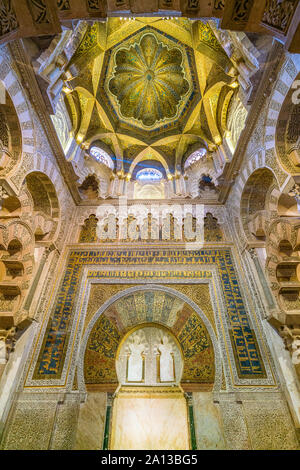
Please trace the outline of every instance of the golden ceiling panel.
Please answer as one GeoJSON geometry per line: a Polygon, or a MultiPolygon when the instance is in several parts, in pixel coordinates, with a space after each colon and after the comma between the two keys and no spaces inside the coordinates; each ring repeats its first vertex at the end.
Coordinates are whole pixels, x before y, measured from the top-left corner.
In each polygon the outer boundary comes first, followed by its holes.
{"type": "Polygon", "coordinates": [[[97,100],[103,100],[106,111],[120,126],[124,125],[135,129],[139,128],[141,136],[151,142],[154,136],[158,138],[160,132],[165,133],[172,130],[180,125],[179,121],[186,120],[191,107],[201,98],[197,76],[195,72],[193,50],[167,34],[159,32],[151,26],[144,26],[138,33],[131,35],[106,53],[103,66],[104,72],[100,80],[97,96],[97,100]]]}
{"type": "Polygon", "coordinates": [[[185,74],[182,65],[183,58],[180,50],[176,48],[170,48],[157,40],[154,34],[147,33],[141,37],[140,41],[128,49],[120,48],[114,56],[115,66],[114,74],[108,83],[109,91],[116,97],[120,114],[125,118],[133,118],[146,127],[151,127],[158,123],[177,117],[180,109],[186,102],[191,87],[185,78],[185,74]]]}
{"type": "MultiPolygon", "coordinates": [[[[114,136],[114,142],[119,141],[117,152],[125,157],[124,151],[134,145],[140,148],[169,145],[164,150],[158,149],[168,159],[180,160],[182,156],[178,143],[183,135],[189,135],[189,141],[196,142],[201,137],[209,143],[214,143],[220,129],[224,130],[220,124],[220,107],[224,101],[219,99],[224,87],[227,89],[233,79],[226,74],[225,53],[208,24],[186,19],[137,18],[131,21],[118,18],[110,18],[105,24],[96,21],[93,25],[89,26],[84,37],[70,61],[67,70],[68,81],[65,88],[72,96],[77,94],[80,101],[76,138],[78,142],[89,144],[107,134],[114,136]]],[[[128,159],[130,151],[126,153],[128,159]]]]}
{"type": "Polygon", "coordinates": [[[75,62],[84,57],[89,53],[96,50],[100,52],[102,48],[100,46],[100,38],[103,34],[103,30],[100,36],[100,29],[103,29],[103,25],[96,21],[93,25],[88,28],[84,36],[77,49],[70,62],[70,64],[75,62]]]}

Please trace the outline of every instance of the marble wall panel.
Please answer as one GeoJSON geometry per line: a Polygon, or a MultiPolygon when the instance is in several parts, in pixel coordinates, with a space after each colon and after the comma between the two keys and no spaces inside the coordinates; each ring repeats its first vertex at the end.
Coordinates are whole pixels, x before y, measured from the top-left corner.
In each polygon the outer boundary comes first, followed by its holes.
{"type": "Polygon", "coordinates": [[[106,392],[88,392],[86,402],[81,404],[79,413],[77,431],[75,445],[74,449],[79,450],[97,450],[102,449],[106,411],[106,392]]]}
{"type": "Polygon", "coordinates": [[[180,450],[189,450],[189,434],[187,414],[187,405],[184,396],[169,397],[150,398],[133,396],[119,397],[114,398],[113,410],[111,450],[138,449],[149,450],[153,449],[180,450]]]}
{"type": "Polygon", "coordinates": [[[212,392],[193,392],[193,405],[195,429],[197,444],[197,449],[209,450],[226,449],[225,439],[224,437],[222,420],[218,404],[213,403],[212,392]]]}

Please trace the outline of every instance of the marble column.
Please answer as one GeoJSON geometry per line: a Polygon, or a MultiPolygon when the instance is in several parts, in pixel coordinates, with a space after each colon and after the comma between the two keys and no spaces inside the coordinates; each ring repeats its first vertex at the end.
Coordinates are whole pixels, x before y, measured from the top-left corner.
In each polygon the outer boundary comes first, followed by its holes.
{"type": "Polygon", "coordinates": [[[185,395],[187,403],[188,411],[188,415],[190,434],[190,438],[191,450],[197,450],[197,445],[195,429],[194,415],[193,404],[193,394],[190,392],[185,393],[185,395]]]}
{"type": "Polygon", "coordinates": [[[109,449],[109,445],[111,426],[112,407],[113,403],[113,394],[111,393],[107,393],[106,413],[105,420],[104,434],[103,443],[103,450],[107,450],[109,449]]]}

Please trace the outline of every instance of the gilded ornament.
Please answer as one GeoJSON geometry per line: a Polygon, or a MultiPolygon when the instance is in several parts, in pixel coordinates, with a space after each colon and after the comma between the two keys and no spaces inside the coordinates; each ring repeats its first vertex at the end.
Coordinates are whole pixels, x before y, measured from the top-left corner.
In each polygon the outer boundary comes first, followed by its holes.
{"type": "Polygon", "coordinates": [[[133,118],[139,121],[145,126],[150,127],[163,120],[177,117],[179,103],[189,90],[189,84],[185,77],[184,70],[182,66],[182,52],[177,48],[170,48],[161,42],[151,33],[146,33],[141,39],[139,43],[133,45],[128,49],[123,48],[118,50],[115,55],[115,66],[114,75],[109,82],[109,90],[117,99],[122,116],[126,118],[133,118]]]}

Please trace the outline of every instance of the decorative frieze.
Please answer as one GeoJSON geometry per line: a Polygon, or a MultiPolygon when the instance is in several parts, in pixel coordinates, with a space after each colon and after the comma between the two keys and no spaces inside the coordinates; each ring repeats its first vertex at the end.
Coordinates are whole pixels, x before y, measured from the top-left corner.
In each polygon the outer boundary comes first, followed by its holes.
{"type": "Polygon", "coordinates": [[[298,2],[297,0],[267,0],[263,14],[262,21],[263,23],[276,29],[281,32],[286,33],[294,12],[297,6],[298,2]]]}
{"type": "Polygon", "coordinates": [[[12,0],[3,0],[0,5],[0,36],[3,36],[14,31],[18,28],[19,24],[12,2],[12,0]]]}

